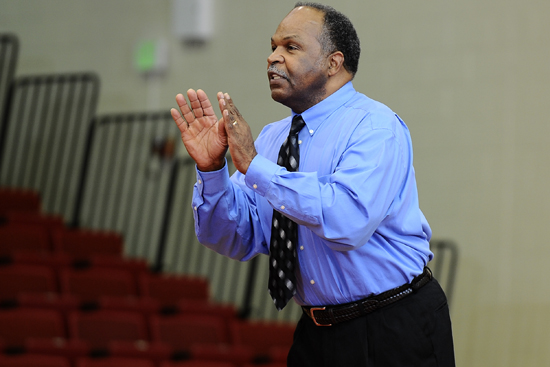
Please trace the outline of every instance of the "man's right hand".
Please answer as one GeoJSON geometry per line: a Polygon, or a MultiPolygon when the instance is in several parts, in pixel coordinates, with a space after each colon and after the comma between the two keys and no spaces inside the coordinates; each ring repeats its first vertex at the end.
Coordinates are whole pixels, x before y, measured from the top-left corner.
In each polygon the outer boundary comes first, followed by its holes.
{"type": "Polygon", "coordinates": [[[189,89],[187,93],[191,107],[189,107],[185,98],[181,93],[176,96],[176,101],[179,107],[181,114],[175,108],[171,109],[171,114],[181,133],[181,138],[190,156],[196,163],[199,170],[204,172],[218,170],[222,168],[225,162],[225,157],[228,147],[228,140],[223,119],[218,120],[214,112],[214,110],[205,92],[201,89],[197,90],[189,89]]]}

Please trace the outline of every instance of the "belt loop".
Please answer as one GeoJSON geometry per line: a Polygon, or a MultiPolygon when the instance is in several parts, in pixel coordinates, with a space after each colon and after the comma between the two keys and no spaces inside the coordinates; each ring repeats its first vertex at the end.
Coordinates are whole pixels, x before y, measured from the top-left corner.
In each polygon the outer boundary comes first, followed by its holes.
{"type": "Polygon", "coordinates": [[[328,310],[332,324],[336,324],[337,322],[334,316],[333,308],[329,308],[328,310]]]}

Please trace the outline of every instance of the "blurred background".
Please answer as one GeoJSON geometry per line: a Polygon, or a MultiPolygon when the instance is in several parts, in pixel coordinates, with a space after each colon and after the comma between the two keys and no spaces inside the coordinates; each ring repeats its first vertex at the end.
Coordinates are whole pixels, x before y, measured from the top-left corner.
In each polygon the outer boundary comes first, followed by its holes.
{"type": "MultiPolygon", "coordinates": [[[[550,125],[544,107],[550,99],[550,2],[538,0],[405,1],[401,0],[367,1],[321,1],[348,15],[358,31],[363,51],[354,83],[355,89],[390,106],[407,123],[413,139],[420,205],[431,226],[434,237],[455,242],[460,253],[451,308],[458,366],[550,366],[550,270],[549,261],[550,179],[550,125]]],[[[89,71],[101,80],[95,115],[104,116],[130,112],[161,113],[175,106],[174,96],[190,88],[203,88],[212,99],[218,91],[229,92],[256,137],[264,125],[289,115],[288,108],[271,101],[266,72],[266,59],[270,52],[270,38],[280,21],[293,8],[294,0],[210,0],[194,6],[175,0],[0,0],[0,33],[12,33],[20,40],[16,76],[89,71]]],[[[156,133],[157,149],[152,138],[139,145],[149,152],[175,148],[175,157],[186,157],[175,126],[168,126],[166,132],[156,133]]],[[[197,243],[180,241],[174,233],[168,246],[164,269],[178,271],[181,246],[199,247],[197,243]]],[[[148,161],[142,171],[168,181],[161,173],[162,159],[148,161]]],[[[128,252],[132,256],[155,257],[154,251],[145,243],[128,252]]],[[[15,167],[2,171],[3,183],[34,187],[31,181],[10,182],[15,167]]],[[[190,211],[190,206],[175,196],[172,210],[190,211]]],[[[91,227],[102,227],[88,214],[79,219],[91,227]]],[[[56,213],[55,199],[44,209],[56,213]]],[[[84,131],[76,144],[85,145],[84,131]]],[[[123,139],[125,131],[118,131],[115,138],[123,139]]],[[[8,147],[10,130],[4,133],[8,147]]],[[[129,149],[117,155],[132,155],[129,149]]],[[[19,97],[32,103],[32,97],[19,97]]],[[[192,186],[193,176],[184,190],[192,186]]],[[[72,211],[65,219],[72,220],[72,211]]]]}

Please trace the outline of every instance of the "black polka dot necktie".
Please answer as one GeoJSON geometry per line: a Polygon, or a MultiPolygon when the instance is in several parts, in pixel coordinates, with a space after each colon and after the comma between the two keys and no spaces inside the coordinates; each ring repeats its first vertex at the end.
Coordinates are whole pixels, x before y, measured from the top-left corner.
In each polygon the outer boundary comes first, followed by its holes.
{"type": "MultiPolygon", "coordinates": [[[[273,213],[271,239],[270,242],[270,267],[268,288],[277,309],[282,310],[294,295],[296,291],[296,279],[295,270],[298,227],[296,223],[282,214],[278,211],[274,209],[273,213]]],[[[289,171],[296,171],[299,166],[299,151],[298,134],[305,124],[305,123],[300,115],[296,115],[293,119],[288,137],[282,145],[279,154],[277,164],[284,167],[289,171]]]]}

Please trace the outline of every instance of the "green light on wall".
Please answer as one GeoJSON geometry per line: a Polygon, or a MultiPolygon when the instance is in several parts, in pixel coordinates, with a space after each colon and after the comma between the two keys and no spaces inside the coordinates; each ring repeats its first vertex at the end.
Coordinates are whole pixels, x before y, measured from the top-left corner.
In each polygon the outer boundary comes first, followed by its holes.
{"type": "Polygon", "coordinates": [[[167,44],[162,40],[143,40],[138,43],[136,49],[134,57],[134,64],[137,71],[141,73],[161,73],[165,71],[167,67],[168,58],[167,55],[167,44]]]}
{"type": "Polygon", "coordinates": [[[147,72],[153,70],[155,66],[155,60],[156,46],[154,41],[142,41],[138,46],[136,54],[136,66],[138,71],[143,72],[147,72]]]}

